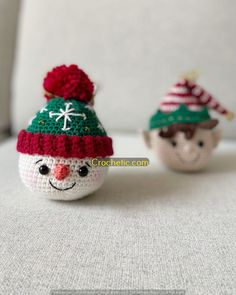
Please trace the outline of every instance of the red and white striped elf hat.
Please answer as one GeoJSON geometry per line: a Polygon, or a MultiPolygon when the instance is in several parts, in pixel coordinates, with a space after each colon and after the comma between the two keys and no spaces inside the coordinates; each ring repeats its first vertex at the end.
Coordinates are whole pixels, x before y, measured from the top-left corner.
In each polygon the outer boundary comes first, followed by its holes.
{"type": "Polygon", "coordinates": [[[172,112],[178,109],[181,104],[186,105],[190,110],[195,111],[201,111],[205,107],[214,110],[219,113],[226,116],[228,119],[232,119],[234,116],[234,114],[221,105],[215,98],[199,85],[195,83],[195,76],[194,79],[191,75],[191,79],[188,75],[184,75],[186,76],[182,78],[176,83],[174,85],[161,102],[160,106],[160,110],[163,112],[168,113],[172,112]]]}

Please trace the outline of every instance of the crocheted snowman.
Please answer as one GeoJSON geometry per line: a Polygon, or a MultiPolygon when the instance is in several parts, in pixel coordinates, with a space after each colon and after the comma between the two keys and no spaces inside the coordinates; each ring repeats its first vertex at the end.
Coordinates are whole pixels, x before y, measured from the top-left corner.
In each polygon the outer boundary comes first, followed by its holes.
{"type": "Polygon", "coordinates": [[[210,160],[213,150],[217,145],[221,138],[221,131],[216,128],[219,120],[211,118],[209,111],[210,108],[225,116],[229,119],[233,119],[233,114],[226,109],[212,96],[190,78],[185,77],[177,82],[167,94],[161,102],[160,107],[157,111],[151,118],[149,124],[149,131],[143,131],[144,139],[148,147],[152,149],[157,156],[171,169],[182,171],[196,171],[205,167],[210,160]]]}
{"type": "Polygon", "coordinates": [[[18,136],[17,149],[20,154],[19,161],[19,169],[21,178],[23,182],[31,191],[44,193],[48,198],[60,200],[72,200],[81,198],[97,190],[102,184],[107,173],[107,167],[96,167],[92,165],[91,159],[101,157],[108,157],[113,154],[112,143],[112,139],[108,137],[92,106],[93,102],[94,86],[85,72],[75,65],[63,65],[54,68],[47,75],[44,80],[45,97],[47,98],[47,103],[33,118],[30,122],[26,130],[21,130],[18,136]]]}

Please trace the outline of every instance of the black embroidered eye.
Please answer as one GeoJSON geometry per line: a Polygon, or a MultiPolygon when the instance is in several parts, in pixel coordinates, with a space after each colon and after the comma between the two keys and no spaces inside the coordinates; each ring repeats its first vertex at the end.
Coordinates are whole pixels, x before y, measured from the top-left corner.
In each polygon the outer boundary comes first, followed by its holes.
{"type": "Polygon", "coordinates": [[[78,172],[81,177],[86,177],[87,176],[89,171],[87,167],[85,166],[83,166],[79,168],[78,172]]]}
{"type": "Polygon", "coordinates": [[[44,164],[45,165],[41,165],[39,168],[39,173],[43,175],[47,175],[48,174],[50,170],[48,166],[44,164]]]}
{"type": "Polygon", "coordinates": [[[177,142],[175,140],[171,140],[171,144],[174,148],[175,147],[177,146],[177,142]]]}
{"type": "Polygon", "coordinates": [[[204,146],[204,142],[201,140],[199,141],[198,142],[198,146],[202,148],[204,146]]]}

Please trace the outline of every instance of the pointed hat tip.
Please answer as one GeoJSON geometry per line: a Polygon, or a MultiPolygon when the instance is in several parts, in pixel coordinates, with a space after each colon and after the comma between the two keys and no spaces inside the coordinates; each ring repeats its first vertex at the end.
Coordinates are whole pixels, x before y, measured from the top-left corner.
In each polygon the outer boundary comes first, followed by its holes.
{"type": "Polygon", "coordinates": [[[179,77],[182,79],[187,80],[192,82],[196,82],[200,75],[200,71],[195,69],[194,70],[188,71],[184,73],[179,77]]]}

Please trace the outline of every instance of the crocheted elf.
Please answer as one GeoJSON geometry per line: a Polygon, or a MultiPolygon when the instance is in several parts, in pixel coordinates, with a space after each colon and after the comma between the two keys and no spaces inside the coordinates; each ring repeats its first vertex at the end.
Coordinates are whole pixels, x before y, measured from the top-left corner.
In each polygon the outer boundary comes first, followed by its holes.
{"type": "Polygon", "coordinates": [[[213,150],[217,145],[221,137],[221,131],[214,128],[218,125],[218,120],[211,117],[208,110],[214,110],[232,120],[234,115],[220,104],[217,100],[194,81],[188,77],[184,77],[173,86],[169,93],[165,96],[161,102],[160,107],[157,111],[151,118],[149,124],[149,131],[144,131],[143,134],[147,146],[153,150],[157,156],[161,158],[162,162],[172,169],[182,171],[196,171],[205,167],[209,161],[213,150]]]}
{"type": "Polygon", "coordinates": [[[112,144],[112,140],[106,133],[93,108],[94,85],[85,72],[76,65],[63,65],[54,68],[46,76],[43,83],[47,103],[33,118],[30,122],[26,130],[21,130],[18,136],[17,149],[20,153],[19,164],[20,175],[24,184],[32,191],[44,192],[50,199],[67,200],[79,199],[97,190],[102,184],[107,173],[107,167],[96,167],[91,164],[91,159],[99,157],[110,157],[113,153],[112,144]]]}

